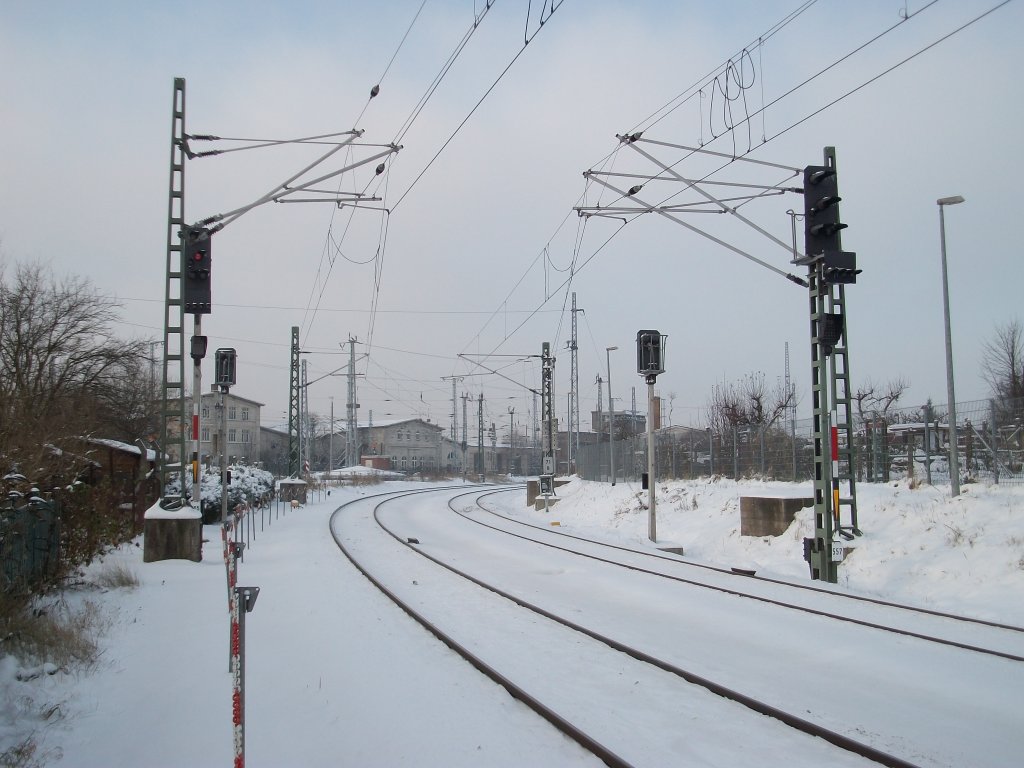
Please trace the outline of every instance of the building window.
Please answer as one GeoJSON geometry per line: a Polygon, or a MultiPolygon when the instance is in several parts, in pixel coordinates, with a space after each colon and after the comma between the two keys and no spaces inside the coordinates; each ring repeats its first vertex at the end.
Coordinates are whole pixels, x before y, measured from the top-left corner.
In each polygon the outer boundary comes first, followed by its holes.
{"type": "Polygon", "coordinates": [[[406,469],[407,463],[407,458],[408,457],[404,456],[401,459],[401,467],[403,470],[406,469]]]}
{"type": "Polygon", "coordinates": [[[236,406],[228,406],[228,419],[232,420],[236,420],[237,417],[236,412],[236,406]]]}
{"type": "MultiPolygon", "coordinates": [[[[241,407],[241,420],[245,421],[249,421],[249,407],[241,407]]],[[[244,443],[248,441],[243,440],[244,443]]]]}
{"type": "Polygon", "coordinates": [[[403,436],[401,432],[398,432],[397,435],[397,439],[400,440],[401,440],[403,436]]]}
{"type": "Polygon", "coordinates": [[[241,430],[241,442],[246,444],[250,442],[250,430],[241,430]]]}
{"type": "Polygon", "coordinates": [[[415,437],[416,441],[420,441],[420,433],[418,430],[415,434],[415,437]]]}
{"type": "Polygon", "coordinates": [[[396,467],[398,464],[397,456],[391,456],[391,467],[396,467]]]}
{"type": "Polygon", "coordinates": [[[201,429],[201,442],[210,442],[210,431],[209,427],[205,427],[201,429]]]}
{"type": "Polygon", "coordinates": [[[210,411],[209,406],[203,406],[201,409],[201,415],[203,419],[209,418],[210,414],[210,411]]]}
{"type": "Polygon", "coordinates": [[[237,429],[229,429],[228,434],[228,442],[237,442],[237,429]]]}

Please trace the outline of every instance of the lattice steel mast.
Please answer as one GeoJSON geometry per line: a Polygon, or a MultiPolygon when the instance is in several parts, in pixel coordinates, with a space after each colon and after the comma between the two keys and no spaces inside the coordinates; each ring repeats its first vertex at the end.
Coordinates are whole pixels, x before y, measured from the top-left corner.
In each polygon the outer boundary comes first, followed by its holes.
{"type": "Polygon", "coordinates": [[[172,126],[166,246],[164,325],[163,335],[164,347],[161,399],[161,450],[163,456],[160,462],[161,507],[182,506],[186,498],[187,463],[185,431],[186,427],[184,306],[182,296],[182,245],[179,234],[185,223],[185,162],[186,158],[185,111],[185,78],[175,78],[173,88],[172,126]],[[180,478],[179,492],[172,496],[165,496],[168,484],[175,475],[180,478]]]}

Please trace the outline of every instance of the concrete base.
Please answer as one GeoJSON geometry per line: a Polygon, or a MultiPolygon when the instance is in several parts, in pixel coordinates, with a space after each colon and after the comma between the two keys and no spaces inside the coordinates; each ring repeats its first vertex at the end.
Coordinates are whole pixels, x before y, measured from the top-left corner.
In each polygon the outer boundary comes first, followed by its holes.
{"type": "MultiPolygon", "coordinates": [[[[543,511],[545,508],[545,502],[544,497],[540,496],[534,500],[534,507],[536,511],[543,511]]],[[[548,498],[547,505],[549,509],[555,505],[559,501],[558,497],[553,496],[548,498]]]]}
{"type": "MultiPolygon", "coordinates": [[[[536,500],[540,495],[539,479],[531,479],[527,481],[527,506],[534,505],[536,500]]],[[[566,479],[555,479],[554,484],[556,489],[571,482],[566,479]]]]}
{"type": "Polygon", "coordinates": [[[278,488],[279,500],[286,503],[291,502],[297,502],[302,505],[306,504],[307,500],[307,486],[306,482],[298,479],[285,479],[278,482],[278,488]]]}
{"type": "Polygon", "coordinates": [[[143,559],[145,563],[169,559],[183,559],[200,562],[202,558],[202,517],[165,518],[147,518],[144,522],[144,546],[143,559]]]}
{"type": "Polygon", "coordinates": [[[813,506],[813,497],[794,498],[741,496],[740,501],[741,529],[740,533],[744,536],[777,536],[783,534],[792,522],[797,512],[802,508],[813,506]]]}

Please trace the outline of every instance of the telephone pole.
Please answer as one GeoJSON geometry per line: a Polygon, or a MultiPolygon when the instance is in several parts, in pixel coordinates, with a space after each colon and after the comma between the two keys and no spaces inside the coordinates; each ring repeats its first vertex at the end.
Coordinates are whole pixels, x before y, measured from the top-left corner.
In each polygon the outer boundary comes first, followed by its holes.
{"type": "Polygon", "coordinates": [[[457,428],[458,424],[457,413],[457,383],[462,381],[464,377],[450,376],[440,378],[444,381],[450,380],[452,387],[452,418],[450,436],[451,441],[454,449],[457,438],[457,428]]]}
{"type": "Polygon", "coordinates": [[[356,392],[355,349],[356,339],[350,336],[348,341],[349,347],[348,383],[347,416],[346,455],[346,466],[353,466],[359,463],[358,452],[359,448],[357,414],[358,404],[356,400],[356,392]]]}
{"type": "Polygon", "coordinates": [[[462,437],[461,441],[462,457],[462,476],[465,483],[467,475],[467,461],[468,431],[467,404],[469,397],[468,393],[463,393],[462,398],[462,437]]]}
{"type": "Polygon", "coordinates": [[[513,471],[514,443],[514,422],[515,406],[509,406],[508,411],[510,418],[509,447],[508,459],[509,471],[509,476],[511,476],[513,471]]]}
{"type": "Polygon", "coordinates": [[[577,328],[577,313],[585,311],[576,305],[576,293],[572,292],[571,322],[571,339],[568,343],[571,361],[569,404],[568,445],[568,458],[570,475],[574,472],[579,449],[580,416],[579,409],[578,341],[577,328]]]}
{"type": "Polygon", "coordinates": [[[541,474],[539,480],[540,490],[545,500],[545,511],[547,513],[549,498],[554,493],[554,478],[556,473],[555,442],[556,438],[554,410],[554,371],[555,359],[550,354],[550,342],[542,342],[542,385],[541,399],[542,415],[541,419],[542,429],[542,459],[541,474]]]}
{"type": "Polygon", "coordinates": [[[299,437],[300,453],[302,457],[303,465],[303,474],[308,474],[310,457],[309,448],[309,426],[308,403],[307,372],[307,361],[302,359],[301,366],[300,399],[300,420],[299,437]]]}
{"type": "Polygon", "coordinates": [[[478,405],[478,449],[479,475],[479,480],[481,483],[486,481],[486,472],[483,437],[484,431],[483,402],[484,400],[482,391],[479,396],[478,405]]]}
{"type": "Polygon", "coordinates": [[[299,346],[299,327],[293,325],[291,329],[289,402],[288,423],[289,441],[288,468],[289,476],[295,478],[299,477],[300,461],[300,443],[299,438],[300,420],[299,399],[300,401],[299,370],[300,351],[299,346]]]}

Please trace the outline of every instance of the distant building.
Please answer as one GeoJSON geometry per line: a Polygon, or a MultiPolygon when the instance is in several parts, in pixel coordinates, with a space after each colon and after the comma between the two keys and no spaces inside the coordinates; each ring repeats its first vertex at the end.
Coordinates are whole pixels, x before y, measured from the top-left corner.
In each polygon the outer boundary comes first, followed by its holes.
{"type": "MultiPolygon", "coordinates": [[[[646,414],[628,411],[614,413],[615,435],[616,440],[624,439],[637,434],[644,434],[646,430],[646,414]]],[[[592,412],[592,431],[603,434],[607,440],[610,414],[606,411],[596,411],[592,412]]],[[[656,420],[655,429],[659,428],[656,420]]]]}
{"type": "Polygon", "coordinates": [[[229,392],[223,395],[218,390],[202,394],[200,404],[200,459],[217,464],[223,447],[229,462],[255,463],[260,460],[261,446],[260,412],[263,404],[229,392]],[[227,438],[221,435],[221,406],[222,396],[227,413],[227,438]]]}
{"type": "MultiPolygon", "coordinates": [[[[375,422],[372,426],[362,425],[358,428],[363,457],[387,457],[390,461],[389,469],[411,473],[422,471],[435,472],[447,468],[447,454],[451,448],[442,445],[444,429],[436,424],[416,418],[395,421],[375,422]]],[[[374,460],[373,466],[380,468],[380,460],[374,460]]]]}

